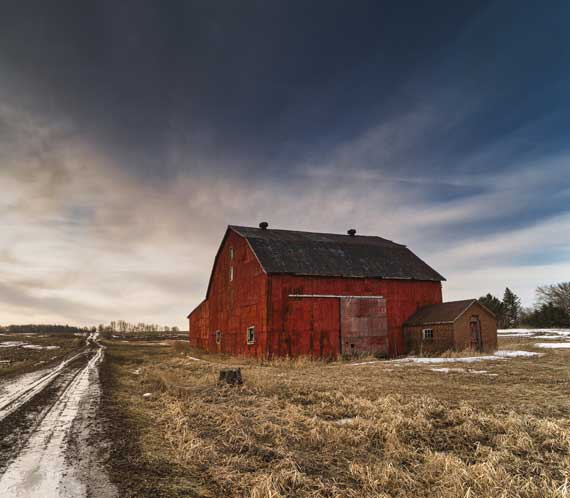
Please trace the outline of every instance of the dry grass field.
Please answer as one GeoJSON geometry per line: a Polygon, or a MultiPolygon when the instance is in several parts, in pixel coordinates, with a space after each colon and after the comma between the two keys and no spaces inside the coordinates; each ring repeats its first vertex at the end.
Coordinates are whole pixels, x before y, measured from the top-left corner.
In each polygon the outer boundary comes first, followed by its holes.
{"type": "MultiPolygon", "coordinates": [[[[437,365],[381,361],[354,366],[342,362],[278,361],[261,364],[248,360],[206,356],[190,350],[183,342],[141,347],[110,340],[102,373],[104,396],[101,414],[111,425],[115,443],[109,463],[111,474],[123,497],[354,497],[570,497],[570,351],[547,350],[542,357],[437,365]],[[241,387],[218,386],[219,368],[230,365],[240,365],[245,382],[241,387]]],[[[501,339],[502,349],[532,349],[532,343],[501,339]]]]}

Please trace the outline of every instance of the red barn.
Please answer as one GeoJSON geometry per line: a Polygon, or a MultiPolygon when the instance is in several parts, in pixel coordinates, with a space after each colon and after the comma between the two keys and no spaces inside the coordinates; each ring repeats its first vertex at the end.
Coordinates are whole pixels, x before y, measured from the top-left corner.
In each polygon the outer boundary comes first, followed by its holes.
{"type": "Polygon", "coordinates": [[[352,229],[345,235],[269,229],[265,222],[258,228],[229,226],[216,255],[205,300],[189,314],[189,336],[191,345],[210,351],[261,357],[309,355],[315,357],[335,357],[339,355],[367,352],[379,355],[394,356],[406,353],[403,323],[421,307],[442,302],[441,282],[445,279],[403,245],[375,236],[359,236],[352,229]]]}

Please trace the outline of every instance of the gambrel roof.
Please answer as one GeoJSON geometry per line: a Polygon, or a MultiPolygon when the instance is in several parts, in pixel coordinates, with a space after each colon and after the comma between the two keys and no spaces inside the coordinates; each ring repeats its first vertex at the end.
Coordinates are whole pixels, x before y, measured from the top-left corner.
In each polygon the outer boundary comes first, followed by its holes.
{"type": "Polygon", "coordinates": [[[228,229],[245,238],[265,272],[269,274],[288,274],[313,276],[402,279],[432,281],[442,281],[446,279],[429,266],[404,245],[376,236],[347,235],[258,228],[235,226],[229,226],[228,229]]]}

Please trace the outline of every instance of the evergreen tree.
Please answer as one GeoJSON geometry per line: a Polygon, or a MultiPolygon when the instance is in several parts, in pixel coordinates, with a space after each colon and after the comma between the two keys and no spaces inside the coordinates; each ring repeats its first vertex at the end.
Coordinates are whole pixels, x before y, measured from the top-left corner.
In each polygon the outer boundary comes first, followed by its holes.
{"type": "Polygon", "coordinates": [[[517,326],[520,321],[521,309],[521,301],[519,297],[515,294],[507,287],[505,290],[503,298],[504,316],[504,326],[507,328],[513,328],[517,326]]]}
{"type": "Polygon", "coordinates": [[[536,308],[525,317],[524,323],[533,327],[547,328],[554,327],[566,328],[570,326],[570,318],[562,308],[556,306],[552,303],[543,304],[536,308]]]}
{"type": "Polygon", "coordinates": [[[504,320],[504,306],[502,301],[496,297],[489,293],[488,294],[479,298],[478,301],[484,306],[494,313],[497,320],[498,326],[499,328],[503,328],[504,320]]]}

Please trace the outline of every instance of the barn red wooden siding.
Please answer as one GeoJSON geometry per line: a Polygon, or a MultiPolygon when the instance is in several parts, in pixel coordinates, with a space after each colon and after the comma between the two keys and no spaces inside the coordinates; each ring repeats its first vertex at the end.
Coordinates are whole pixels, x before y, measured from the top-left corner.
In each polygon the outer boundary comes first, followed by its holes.
{"type": "Polygon", "coordinates": [[[268,279],[248,245],[246,239],[229,230],[215,261],[207,297],[205,301],[190,314],[190,344],[212,352],[220,352],[253,356],[264,356],[267,352],[266,338],[267,326],[267,283],[268,279]],[[255,343],[247,344],[246,337],[247,327],[255,326],[255,343]],[[220,344],[216,344],[216,330],[221,332],[220,344]],[[233,280],[230,280],[230,271],[233,266],[233,280]],[[233,260],[231,256],[231,248],[233,252],[233,260]]]}
{"type": "Polygon", "coordinates": [[[402,324],[420,307],[442,302],[441,281],[400,280],[287,275],[283,274],[269,275],[265,273],[246,240],[229,229],[216,258],[206,299],[189,316],[190,344],[208,351],[259,357],[310,355],[316,357],[336,357],[341,351],[341,314],[338,297],[296,298],[291,295],[383,296],[385,300],[387,332],[387,352],[391,357],[406,353],[402,324]],[[255,326],[255,343],[247,344],[247,327],[255,326]],[[216,343],[216,330],[221,332],[220,344],[216,343]],[[233,267],[233,280],[230,280],[230,267],[233,267]]]}

